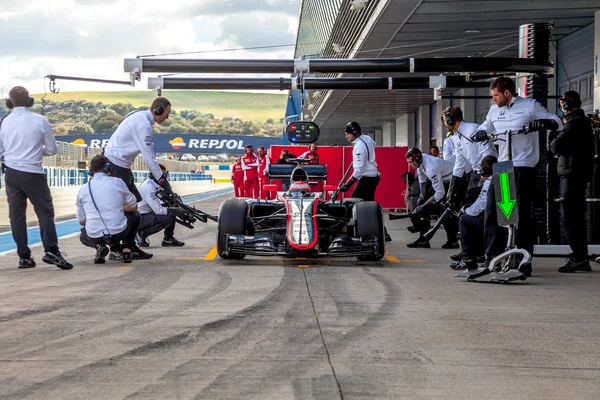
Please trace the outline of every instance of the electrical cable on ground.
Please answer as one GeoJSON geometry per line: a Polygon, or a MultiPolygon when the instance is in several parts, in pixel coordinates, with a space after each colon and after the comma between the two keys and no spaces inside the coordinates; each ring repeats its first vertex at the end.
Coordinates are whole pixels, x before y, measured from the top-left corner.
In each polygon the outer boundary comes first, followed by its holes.
{"type": "Polygon", "coordinates": [[[331,356],[326,342],[323,333],[322,329],[316,310],[315,305],[313,300],[305,270],[303,268],[302,271],[305,279],[308,295],[310,299],[313,310],[319,331],[326,353],[328,361],[338,388],[340,396],[340,399],[344,400],[344,397],[340,382],[337,375],[334,367],[331,360],[331,356]]]}

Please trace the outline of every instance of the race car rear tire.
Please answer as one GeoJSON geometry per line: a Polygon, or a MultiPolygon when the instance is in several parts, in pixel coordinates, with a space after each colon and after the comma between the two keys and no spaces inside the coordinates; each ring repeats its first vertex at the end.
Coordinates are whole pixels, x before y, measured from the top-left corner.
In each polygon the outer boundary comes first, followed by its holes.
{"type": "Polygon", "coordinates": [[[379,250],[377,254],[366,255],[362,256],[357,256],[357,259],[361,261],[379,261],[384,257],[385,251],[385,239],[382,209],[378,203],[374,201],[357,202],[353,208],[353,217],[356,221],[355,228],[355,233],[356,237],[371,236],[376,236],[378,241],[378,246],[379,250]]]}
{"type": "Polygon", "coordinates": [[[224,259],[243,259],[245,254],[232,253],[224,254],[225,248],[225,235],[245,235],[246,233],[245,223],[247,210],[247,204],[245,200],[240,198],[231,198],[226,200],[221,204],[218,217],[217,238],[217,254],[224,259]]]}

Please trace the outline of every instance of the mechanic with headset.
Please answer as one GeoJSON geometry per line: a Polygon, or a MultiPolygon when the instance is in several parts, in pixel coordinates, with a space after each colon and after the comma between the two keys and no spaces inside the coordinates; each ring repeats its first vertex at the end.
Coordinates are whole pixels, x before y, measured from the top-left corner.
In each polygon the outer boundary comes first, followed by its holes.
{"type": "Polygon", "coordinates": [[[478,174],[471,172],[481,165],[483,158],[489,155],[497,156],[497,152],[492,142],[474,142],[471,138],[472,133],[476,131],[479,126],[478,124],[470,123],[463,120],[463,113],[459,106],[445,108],[442,118],[444,124],[453,134],[454,141],[456,148],[456,161],[454,164],[453,175],[448,191],[447,197],[449,204],[453,205],[458,209],[465,194],[468,202],[472,202],[478,196],[481,180],[478,174]]]}
{"type": "Polygon", "coordinates": [[[112,166],[107,158],[103,155],[97,155],[90,162],[90,169],[94,177],[87,183],[81,187],[78,193],[76,202],[77,208],[77,219],[82,226],[80,240],[85,246],[95,248],[96,252],[94,259],[95,264],[105,263],[105,259],[109,251],[108,245],[117,247],[121,255],[120,259],[125,263],[130,263],[134,258],[132,253],[136,234],[140,221],[140,214],[136,211],[138,207],[136,199],[122,179],[110,176],[112,172],[112,166]]]}
{"type": "Polygon", "coordinates": [[[487,195],[492,178],[493,166],[497,161],[497,157],[493,155],[489,155],[484,157],[480,165],[473,172],[474,176],[476,174],[483,183],[481,190],[477,198],[473,204],[467,207],[463,207],[464,214],[459,217],[459,228],[462,252],[462,257],[460,262],[450,264],[450,267],[455,270],[474,270],[478,268],[477,259],[477,254],[483,246],[484,216],[487,200],[487,195]]]}
{"type": "MultiPolygon", "coordinates": [[[[409,164],[412,168],[417,169],[418,180],[421,188],[418,206],[414,211],[415,215],[411,219],[415,227],[418,227],[422,237],[427,232],[429,225],[427,218],[436,211],[442,211],[443,206],[443,202],[446,198],[446,192],[450,183],[453,167],[451,162],[426,154],[422,154],[420,149],[413,147],[406,154],[406,158],[409,164]],[[431,182],[434,193],[430,198],[427,198],[427,179],[431,182]]],[[[443,222],[444,229],[446,230],[447,242],[441,247],[445,249],[454,249],[459,247],[457,239],[457,220],[453,215],[449,215],[443,222]]],[[[430,242],[419,238],[414,242],[406,245],[411,248],[430,248],[430,242]]]]}
{"type": "MultiPolygon", "coordinates": [[[[185,211],[179,208],[165,208],[156,194],[162,189],[156,180],[153,174],[149,173],[147,179],[142,183],[138,189],[142,197],[142,201],[138,202],[138,211],[141,215],[141,219],[138,230],[138,236],[137,245],[140,247],[149,247],[147,237],[163,230],[164,230],[164,236],[162,242],[162,247],[183,247],[185,243],[178,240],[174,237],[174,233],[176,225],[176,217],[181,216],[185,216],[185,211]]],[[[163,176],[168,176],[168,172],[163,164],[159,164],[163,176]]]]}
{"type": "Polygon", "coordinates": [[[242,168],[241,161],[241,157],[236,157],[234,165],[231,168],[231,181],[234,185],[234,189],[235,197],[244,197],[244,172],[242,168]]]}
{"type": "Polygon", "coordinates": [[[567,91],[559,100],[561,110],[564,114],[565,127],[550,143],[550,150],[559,156],[557,168],[561,183],[560,190],[561,223],[568,243],[571,248],[572,252],[567,264],[558,268],[559,272],[568,273],[580,271],[591,271],[588,256],[586,212],[586,192],[587,184],[592,178],[594,167],[594,142],[592,126],[589,120],[581,108],[581,100],[579,94],[574,91],[567,91]]]}
{"type": "Polygon", "coordinates": [[[258,171],[259,187],[260,199],[267,199],[268,195],[268,192],[263,190],[263,186],[269,183],[269,178],[268,173],[271,162],[270,158],[267,154],[266,150],[263,146],[259,146],[256,154],[258,158],[259,164],[258,171]]]}
{"type": "Polygon", "coordinates": [[[245,148],[245,153],[241,160],[242,166],[243,171],[244,169],[244,180],[245,184],[244,191],[246,197],[250,197],[255,199],[259,199],[259,180],[258,169],[260,165],[259,159],[254,153],[254,149],[252,145],[247,145],[245,148]]]}
{"type": "MultiPolygon", "coordinates": [[[[560,118],[550,112],[534,99],[518,97],[515,82],[509,77],[503,76],[495,79],[492,83],[490,88],[494,104],[490,109],[485,120],[471,136],[471,140],[479,142],[489,140],[488,133],[527,128],[529,134],[519,134],[512,136],[512,159],[514,166],[517,203],[519,219],[516,237],[516,246],[525,250],[532,254],[536,236],[535,223],[532,212],[537,176],[536,167],[539,161],[540,151],[539,135],[538,130],[542,128],[550,130],[562,130],[563,124],[560,118]]],[[[488,200],[485,213],[485,236],[486,258],[484,267],[488,266],[491,260],[503,252],[506,246],[505,234],[506,229],[498,227],[494,186],[493,182],[488,192],[488,200]]],[[[498,161],[507,161],[505,134],[498,137],[499,153],[498,161]]]]}
{"type": "MultiPolygon", "coordinates": [[[[380,174],[377,168],[376,156],[375,151],[376,143],[367,135],[363,135],[361,127],[357,122],[353,121],[347,124],[345,128],[345,136],[348,141],[353,144],[353,172],[351,176],[339,189],[340,192],[347,192],[356,181],[356,186],[352,194],[352,198],[359,198],[368,201],[374,201],[375,193],[380,180],[380,174]]],[[[386,242],[390,242],[391,238],[385,228],[385,238],[386,242]]]]}
{"type": "Polygon", "coordinates": [[[454,136],[452,131],[447,133],[447,136],[443,143],[442,154],[442,158],[450,162],[455,163],[456,159],[456,147],[455,143],[456,139],[454,136]]]}
{"type": "Polygon", "coordinates": [[[3,165],[12,236],[17,246],[17,253],[19,257],[19,268],[31,268],[36,266],[28,244],[26,213],[28,199],[33,205],[38,218],[41,237],[45,253],[42,259],[45,263],[53,264],[62,269],[70,269],[74,267],[64,258],[59,249],[54,217],[55,217],[52,197],[42,165],[43,156],[51,156],[57,154],[57,145],[48,120],[44,117],[29,111],[35,101],[24,87],[16,86],[10,90],[6,105],[11,112],[0,121],[0,155],[3,165]]]}
{"type": "Polygon", "coordinates": [[[137,110],[130,113],[124,118],[110,138],[103,154],[111,161],[112,177],[121,177],[138,201],[142,200],[135,183],[131,167],[136,157],[141,153],[146,164],[160,185],[168,192],[172,191],[166,176],[162,175],[159,165],[154,152],[153,134],[154,134],[152,125],[156,123],[160,124],[168,119],[171,107],[169,100],[163,97],[158,97],[153,101],[149,110],[137,110]]]}

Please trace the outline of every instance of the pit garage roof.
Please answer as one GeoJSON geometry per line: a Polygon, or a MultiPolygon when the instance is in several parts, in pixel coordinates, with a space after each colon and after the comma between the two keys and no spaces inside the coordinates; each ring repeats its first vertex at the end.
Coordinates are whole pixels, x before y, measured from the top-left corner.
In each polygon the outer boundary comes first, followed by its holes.
{"type": "MultiPolygon", "coordinates": [[[[594,14],[600,7],[600,0],[506,0],[502,1],[492,0],[371,0],[366,8],[358,12],[350,10],[349,2],[342,3],[322,58],[352,58],[351,47],[359,50],[353,58],[456,57],[518,57],[519,25],[551,21],[555,24],[551,34],[552,40],[557,40],[594,22],[594,14]],[[369,29],[368,22],[360,17],[361,12],[369,14],[374,22],[362,40],[357,36],[354,43],[346,44],[348,49],[341,55],[333,51],[333,42],[342,40],[351,25],[362,24],[364,31],[369,29]]],[[[321,126],[323,134],[328,135],[338,131],[349,121],[361,117],[360,121],[363,126],[378,127],[407,112],[415,112],[420,105],[433,103],[433,90],[400,90],[396,91],[374,90],[337,90],[319,94],[321,98],[309,99],[314,102],[312,119],[321,126]]]]}

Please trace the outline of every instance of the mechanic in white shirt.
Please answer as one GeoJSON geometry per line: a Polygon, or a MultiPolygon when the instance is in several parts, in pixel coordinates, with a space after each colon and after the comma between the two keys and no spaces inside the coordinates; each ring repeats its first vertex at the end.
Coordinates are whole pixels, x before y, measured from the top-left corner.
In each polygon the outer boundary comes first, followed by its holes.
{"type": "Polygon", "coordinates": [[[470,123],[463,120],[463,113],[459,106],[445,108],[442,118],[445,126],[454,133],[453,137],[455,141],[456,151],[456,161],[454,165],[453,174],[447,197],[449,201],[458,209],[462,201],[471,202],[477,198],[481,185],[481,180],[479,175],[473,172],[477,168],[481,165],[483,158],[489,155],[497,156],[497,152],[492,142],[475,142],[471,140],[471,136],[477,129],[479,125],[474,123],[470,123]]]}
{"type": "Polygon", "coordinates": [[[78,193],[76,202],[77,210],[77,219],[83,227],[81,231],[80,240],[86,247],[96,248],[94,263],[99,264],[104,263],[109,251],[108,245],[117,246],[122,255],[120,259],[125,263],[130,263],[133,259],[134,242],[140,221],[140,216],[137,210],[137,202],[134,196],[121,179],[110,176],[112,172],[112,166],[107,158],[102,155],[97,155],[90,162],[90,167],[93,177],[90,181],[81,187],[78,193]]]}
{"type": "MultiPolygon", "coordinates": [[[[375,151],[376,143],[367,135],[363,135],[361,126],[357,122],[353,121],[346,125],[344,134],[347,140],[353,144],[353,172],[350,178],[339,188],[340,192],[347,192],[356,181],[356,186],[352,194],[352,198],[359,198],[365,201],[374,201],[376,189],[380,181],[380,174],[377,168],[376,156],[375,151]]],[[[391,238],[384,226],[385,234],[385,242],[391,242],[391,238]]]]}
{"type": "Polygon", "coordinates": [[[104,151],[104,155],[110,160],[112,167],[112,176],[121,178],[136,197],[138,201],[142,201],[137,189],[131,167],[136,157],[141,153],[148,167],[160,185],[170,192],[171,189],[166,176],[161,175],[161,171],[154,150],[153,136],[154,132],[152,126],[155,122],[159,124],[168,119],[171,107],[169,100],[163,97],[158,97],[153,102],[149,110],[139,110],[129,113],[121,122],[110,138],[104,151]]]}
{"type": "Polygon", "coordinates": [[[452,163],[455,163],[456,159],[456,151],[455,147],[456,147],[455,143],[456,139],[455,139],[452,131],[447,133],[447,136],[443,143],[442,153],[443,155],[443,159],[452,163]]]}
{"type": "Polygon", "coordinates": [[[74,266],[66,261],[59,250],[56,229],[54,220],[55,216],[52,197],[42,165],[43,156],[51,156],[57,154],[57,146],[49,123],[45,117],[32,112],[28,109],[33,106],[34,100],[24,87],[17,86],[10,90],[6,105],[11,112],[0,121],[0,156],[4,173],[12,236],[17,246],[17,253],[19,257],[19,268],[31,268],[36,266],[28,244],[26,213],[28,199],[33,205],[38,218],[40,233],[45,253],[42,259],[45,263],[53,264],[62,269],[70,269],[74,266]]]}
{"type": "MultiPolygon", "coordinates": [[[[532,210],[535,193],[537,171],[536,170],[540,154],[538,130],[542,128],[550,130],[563,130],[563,123],[559,118],[550,112],[534,99],[524,98],[517,95],[515,82],[507,76],[502,76],[494,80],[490,87],[494,104],[490,109],[484,122],[470,138],[475,141],[487,141],[489,133],[526,128],[532,133],[512,135],[512,157],[515,173],[516,192],[519,220],[516,237],[516,244],[518,248],[523,248],[533,255],[533,248],[536,237],[535,221],[532,215],[532,210]]],[[[484,268],[495,257],[503,252],[506,246],[503,231],[498,225],[493,182],[488,193],[488,201],[485,216],[485,231],[486,261],[484,268]]],[[[499,149],[498,161],[507,161],[505,134],[498,139],[499,149]]]]}
{"type": "MultiPolygon", "coordinates": [[[[178,240],[174,237],[174,233],[176,224],[176,217],[185,215],[185,211],[178,208],[168,208],[163,206],[157,194],[162,188],[155,180],[153,174],[150,173],[148,178],[142,184],[138,189],[143,199],[138,204],[138,210],[141,215],[141,222],[138,231],[138,247],[149,247],[148,237],[164,229],[164,237],[162,243],[162,247],[177,247],[184,246],[185,243],[178,240]]],[[[168,176],[168,172],[163,164],[159,164],[161,171],[161,175],[168,176]]]]}
{"type": "MultiPolygon", "coordinates": [[[[429,228],[429,222],[428,218],[436,211],[443,213],[442,204],[446,197],[446,192],[451,180],[453,165],[451,162],[426,154],[422,154],[420,149],[413,147],[405,154],[410,167],[417,169],[417,174],[421,189],[421,195],[419,199],[418,206],[414,211],[415,215],[411,219],[415,227],[419,227],[421,237],[414,242],[406,245],[411,248],[430,248],[430,243],[422,238],[429,228]],[[427,198],[426,187],[427,180],[431,182],[434,193],[431,197],[427,198]]],[[[444,229],[446,230],[447,242],[441,247],[447,249],[458,248],[457,231],[458,233],[457,222],[455,216],[449,215],[443,222],[444,229]]]]}
{"type": "Polygon", "coordinates": [[[478,268],[477,261],[477,255],[483,253],[484,214],[486,207],[488,193],[492,180],[493,164],[497,163],[497,157],[490,155],[484,158],[478,168],[477,166],[475,172],[483,183],[482,188],[475,202],[464,209],[464,214],[459,217],[459,225],[462,253],[462,258],[460,262],[451,264],[450,267],[455,270],[474,270],[478,268]]]}

